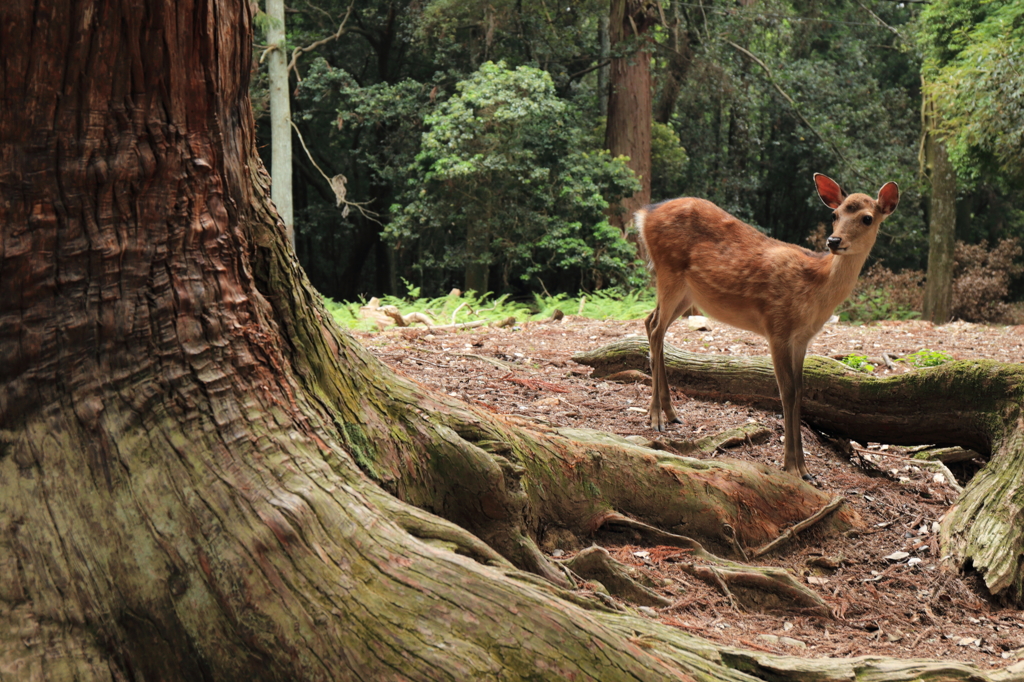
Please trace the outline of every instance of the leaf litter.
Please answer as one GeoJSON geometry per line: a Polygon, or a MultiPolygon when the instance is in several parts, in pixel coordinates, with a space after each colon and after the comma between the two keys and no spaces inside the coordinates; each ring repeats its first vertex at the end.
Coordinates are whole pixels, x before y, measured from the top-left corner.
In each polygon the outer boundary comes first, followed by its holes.
{"type": "MultiPolygon", "coordinates": [[[[759,564],[785,567],[824,598],[836,618],[738,611],[727,595],[681,570],[688,557],[676,547],[643,547],[625,533],[604,533],[596,538],[618,561],[641,571],[673,605],[662,609],[640,608],[639,613],[717,642],[784,654],[837,657],[869,655],[957,660],[989,668],[1005,666],[1024,656],[1024,613],[990,600],[978,575],[957,573],[939,565],[938,523],[959,494],[943,476],[909,461],[910,448],[871,443],[865,448],[843,448],[804,424],[803,433],[808,460],[824,493],[841,496],[867,521],[864,531],[829,535],[811,528],[780,551],[757,560],[759,564]]],[[[515,327],[446,331],[412,327],[376,333],[353,332],[383,362],[421,383],[494,412],[516,415],[558,427],[591,428],[627,436],[654,437],[646,415],[651,390],[641,382],[624,383],[590,378],[590,368],[572,362],[573,354],[631,336],[644,337],[643,321],[597,321],[569,315],[557,321],[527,322],[515,327]]],[[[840,359],[864,355],[878,377],[918,370],[903,358],[923,350],[957,359],[988,359],[1015,363],[1024,349],[1024,328],[954,322],[940,327],[916,320],[859,326],[827,325],[808,352],[840,359]]],[[[743,405],[692,400],[673,388],[673,402],[683,423],[672,427],[672,439],[695,439],[754,422],[764,425],[773,437],[698,456],[748,459],[781,468],[782,414],[743,405]]],[[[665,342],[687,352],[723,355],[769,355],[763,338],[710,321],[710,329],[691,330],[681,321],[668,331],[665,342]]],[[[983,463],[978,458],[948,465],[962,486],[983,463]]],[[[569,547],[550,550],[559,560],[575,553],[569,547]]]]}

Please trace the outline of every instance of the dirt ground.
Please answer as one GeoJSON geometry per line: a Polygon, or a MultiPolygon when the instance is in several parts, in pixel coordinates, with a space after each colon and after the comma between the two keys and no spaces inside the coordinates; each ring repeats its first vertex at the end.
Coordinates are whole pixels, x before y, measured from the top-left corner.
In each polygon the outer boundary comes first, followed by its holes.
{"type": "MultiPolygon", "coordinates": [[[[664,609],[640,609],[648,616],[715,641],[784,654],[807,656],[852,656],[871,655],[958,660],[986,667],[1002,667],[1024,657],[1024,613],[989,601],[977,576],[956,574],[939,566],[937,525],[958,494],[941,477],[913,466],[907,448],[874,443],[845,455],[805,424],[803,434],[808,464],[817,475],[819,487],[831,496],[841,495],[866,521],[867,529],[850,537],[810,531],[760,563],[786,567],[819,593],[831,606],[837,618],[738,612],[718,589],[682,572],[676,564],[689,559],[675,548],[634,546],[626,536],[603,535],[594,539],[622,562],[638,567],[654,579],[674,605],[664,609]]],[[[594,429],[655,439],[646,415],[650,394],[647,385],[614,383],[590,378],[590,368],[572,362],[572,354],[644,332],[642,321],[593,321],[569,315],[558,322],[530,322],[507,328],[481,327],[455,331],[429,331],[421,327],[355,335],[386,364],[428,386],[500,413],[515,414],[559,426],[594,429]]],[[[939,327],[919,321],[881,323],[868,326],[828,325],[810,346],[809,353],[838,357],[865,355],[879,376],[910,371],[902,362],[888,370],[881,355],[900,356],[923,349],[946,352],[955,359],[989,359],[1017,363],[1024,343],[1024,328],[955,323],[939,327]]],[[[713,455],[755,460],[781,467],[782,415],[741,405],[692,401],[673,389],[673,402],[683,423],[669,427],[673,439],[700,437],[757,420],[774,434],[763,444],[747,444],[713,455]]],[[[688,352],[728,355],[768,355],[767,343],[759,337],[712,321],[710,330],[691,331],[683,320],[671,327],[666,342],[688,352]]],[[[978,459],[949,467],[962,485],[984,462],[978,459]]],[[[555,556],[570,557],[574,548],[552,549],[555,556]]]]}

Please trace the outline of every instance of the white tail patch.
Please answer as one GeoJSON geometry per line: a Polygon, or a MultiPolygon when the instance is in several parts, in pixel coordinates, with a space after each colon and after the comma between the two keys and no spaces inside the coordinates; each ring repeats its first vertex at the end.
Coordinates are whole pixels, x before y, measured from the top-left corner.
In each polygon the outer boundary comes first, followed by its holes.
{"type": "Polygon", "coordinates": [[[648,213],[647,209],[642,209],[634,213],[633,217],[634,225],[637,230],[639,239],[638,240],[641,247],[641,253],[646,262],[647,268],[654,273],[654,266],[649,254],[644,233],[645,224],[648,213]]]}

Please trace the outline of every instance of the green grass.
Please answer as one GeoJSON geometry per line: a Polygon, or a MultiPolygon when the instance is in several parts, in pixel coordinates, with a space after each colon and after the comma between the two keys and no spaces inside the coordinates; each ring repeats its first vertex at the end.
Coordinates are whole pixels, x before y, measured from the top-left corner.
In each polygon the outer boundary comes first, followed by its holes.
{"type": "MultiPolygon", "coordinates": [[[[394,305],[404,315],[416,312],[426,313],[438,325],[484,320],[489,323],[514,317],[517,322],[549,319],[557,308],[567,315],[581,315],[587,318],[600,320],[613,319],[623,320],[644,318],[655,306],[655,292],[651,289],[629,292],[612,289],[571,297],[562,293],[553,296],[535,294],[532,301],[515,301],[504,295],[494,298],[492,294],[478,295],[474,292],[466,292],[459,296],[450,295],[434,298],[422,298],[418,288],[410,287],[408,297],[385,296],[380,299],[380,306],[394,305]]],[[[324,301],[328,310],[340,325],[356,330],[373,331],[378,328],[372,320],[360,318],[359,309],[368,301],[340,302],[325,297],[324,301]]]]}
{"type": "Polygon", "coordinates": [[[916,367],[930,367],[942,365],[955,359],[947,353],[940,351],[934,351],[930,349],[922,349],[907,355],[899,360],[906,362],[916,367]]]}
{"type": "Polygon", "coordinates": [[[868,362],[867,356],[854,354],[852,354],[845,357],[840,361],[853,369],[870,373],[874,371],[875,367],[868,362]]]}

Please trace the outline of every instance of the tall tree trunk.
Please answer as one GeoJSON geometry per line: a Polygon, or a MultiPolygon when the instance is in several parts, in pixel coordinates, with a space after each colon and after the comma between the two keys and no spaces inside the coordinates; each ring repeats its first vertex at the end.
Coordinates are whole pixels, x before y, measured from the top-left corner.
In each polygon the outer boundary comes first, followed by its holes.
{"type": "Polygon", "coordinates": [[[279,215],[284,223],[290,245],[295,250],[294,203],[292,180],[292,140],[288,62],[286,39],[284,0],[267,0],[266,6],[269,23],[266,33],[270,51],[267,56],[270,98],[270,119],[272,156],[271,167],[272,182],[271,193],[279,215]]]}
{"type": "Polygon", "coordinates": [[[944,143],[934,133],[928,132],[925,143],[925,151],[931,184],[928,264],[924,296],[923,317],[937,324],[942,324],[950,320],[952,308],[952,291],[956,234],[956,177],[944,143]]]}
{"type": "MultiPolygon", "coordinates": [[[[960,665],[865,659],[809,662],[715,646],[648,620],[611,612],[519,571],[480,538],[487,538],[519,565],[550,566],[529,537],[553,510],[530,506],[540,497],[566,516],[582,512],[576,500],[545,492],[544,484],[568,479],[591,499],[616,494],[618,503],[656,507],[678,475],[652,451],[611,442],[583,444],[471,408],[394,376],[333,324],[301,272],[269,201],[269,179],[255,154],[248,94],[251,5],[243,0],[52,3],[19,0],[0,8],[0,375],[0,678],[34,681],[95,680],[728,680],[804,679],[811,664],[817,679],[993,679],[993,675],[960,665]],[[459,518],[471,517],[478,536],[385,493],[367,474],[409,499],[459,518]],[[614,487],[615,475],[632,475],[637,464],[663,489],[614,487]]],[[[723,501],[741,509],[757,498],[735,497],[744,478],[703,468],[679,478],[676,498],[723,483],[723,501]]],[[[788,499],[815,492],[794,479],[788,499]]],[[[755,524],[782,505],[763,500],[755,524]]],[[[592,526],[621,517],[606,513],[588,518],[592,526]]],[[[772,475],[754,472],[750,477],[772,486],[772,475]]]]}
{"type": "Polygon", "coordinates": [[[678,97],[692,62],[692,54],[689,34],[684,28],[678,3],[673,3],[671,8],[673,17],[672,24],[669,29],[671,51],[668,59],[668,63],[662,78],[660,93],[656,104],[653,110],[653,120],[659,123],[669,124],[674,113],[678,97]]]}
{"type": "Polygon", "coordinates": [[[632,222],[633,213],[649,203],[651,196],[651,147],[652,101],[650,62],[650,53],[642,41],[646,32],[654,22],[656,7],[648,0],[612,0],[610,8],[609,33],[612,51],[622,52],[630,38],[638,41],[638,49],[612,59],[610,67],[610,80],[605,144],[614,156],[629,156],[629,166],[636,174],[642,185],[640,190],[631,197],[624,198],[618,208],[613,207],[612,223],[624,227],[632,222]]]}
{"type": "MultiPolygon", "coordinates": [[[[598,70],[598,96],[599,112],[602,117],[607,117],[608,113],[609,83],[610,65],[604,64],[598,70]]],[[[600,60],[603,62],[609,59],[611,52],[611,47],[609,31],[610,18],[607,16],[602,16],[599,20],[599,34],[600,60]]]]}

